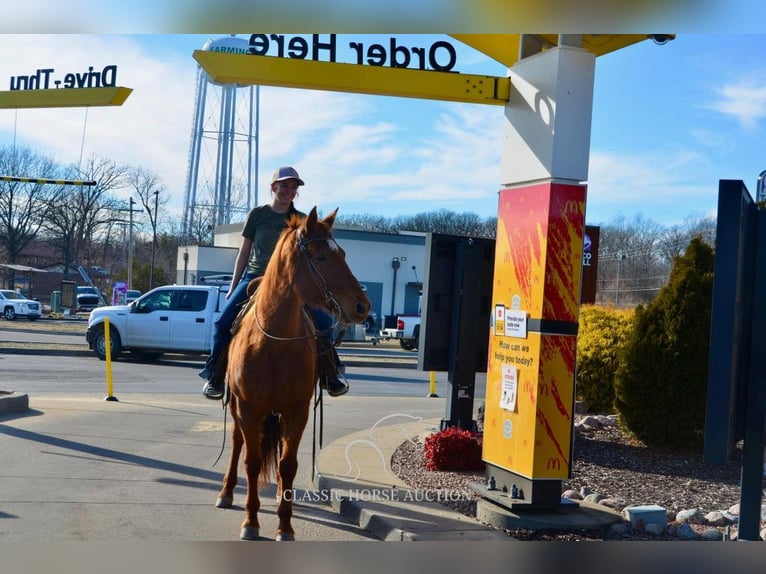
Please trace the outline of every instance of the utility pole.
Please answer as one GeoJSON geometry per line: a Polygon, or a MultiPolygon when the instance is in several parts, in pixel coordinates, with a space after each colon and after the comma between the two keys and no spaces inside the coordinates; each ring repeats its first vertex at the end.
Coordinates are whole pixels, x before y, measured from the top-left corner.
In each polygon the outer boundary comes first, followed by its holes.
{"type": "Polygon", "coordinates": [[[154,207],[154,215],[152,221],[153,236],[151,257],[151,261],[149,283],[149,290],[153,289],[153,274],[155,263],[156,241],[157,218],[158,206],[158,200],[159,190],[155,190],[153,193],[155,198],[154,207]]]}
{"type": "Polygon", "coordinates": [[[129,233],[128,256],[128,263],[127,286],[128,289],[132,289],[132,276],[133,254],[133,206],[135,202],[131,196],[129,202],[129,209],[130,213],[129,220],[129,233]]]}
{"type": "Polygon", "coordinates": [[[621,262],[627,258],[627,254],[622,251],[618,251],[616,254],[617,264],[616,290],[615,301],[615,307],[619,306],[620,282],[620,272],[621,262]]]}

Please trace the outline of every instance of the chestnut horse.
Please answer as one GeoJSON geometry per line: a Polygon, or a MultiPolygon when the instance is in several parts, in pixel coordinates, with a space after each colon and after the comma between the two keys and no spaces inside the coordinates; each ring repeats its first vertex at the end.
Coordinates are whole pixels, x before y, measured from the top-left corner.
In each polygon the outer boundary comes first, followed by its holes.
{"type": "Polygon", "coordinates": [[[317,364],[316,335],[306,320],[304,306],[325,309],[346,324],[361,323],[366,317],[371,306],[365,293],[345,262],[345,254],[332,237],[331,230],[337,211],[320,220],[314,207],[306,218],[292,216],[281,236],[258,287],[241,313],[228,349],[227,382],[230,389],[229,407],[233,420],[231,457],[216,504],[224,509],[232,506],[240,451],[244,445],[244,464],[247,481],[245,515],[240,534],[240,539],[253,540],[259,538],[258,512],[260,505],[258,490],[260,481],[268,481],[276,471],[279,526],[275,540],[295,540],[291,524],[293,482],[298,468],[297,453],[307,420],[318,377],[317,364]]]}

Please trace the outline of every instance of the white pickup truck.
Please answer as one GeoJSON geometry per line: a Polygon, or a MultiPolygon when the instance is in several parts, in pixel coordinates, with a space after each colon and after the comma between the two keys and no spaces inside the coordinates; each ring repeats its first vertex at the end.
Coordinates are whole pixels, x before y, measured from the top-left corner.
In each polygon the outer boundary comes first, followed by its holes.
{"type": "Polygon", "coordinates": [[[144,360],[156,360],[167,352],[209,354],[212,344],[212,333],[213,325],[223,306],[228,286],[170,285],[155,288],[127,305],[99,307],[91,311],[86,332],[86,339],[90,347],[101,360],[106,359],[105,318],[109,317],[111,358],[116,359],[124,349],[144,360]]]}
{"type": "Polygon", "coordinates": [[[384,340],[393,339],[398,339],[402,348],[406,350],[417,350],[419,345],[419,339],[421,315],[397,315],[396,328],[385,328],[380,331],[380,338],[384,340]]]}

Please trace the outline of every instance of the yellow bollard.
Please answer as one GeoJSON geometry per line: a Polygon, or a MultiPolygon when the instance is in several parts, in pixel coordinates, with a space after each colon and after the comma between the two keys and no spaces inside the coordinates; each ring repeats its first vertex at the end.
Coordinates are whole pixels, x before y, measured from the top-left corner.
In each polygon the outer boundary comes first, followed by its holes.
{"type": "Polygon", "coordinates": [[[103,400],[110,401],[119,401],[113,394],[111,360],[111,350],[110,331],[109,318],[105,316],[104,323],[104,331],[105,353],[106,365],[107,397],[103,400]]]}
{"type": "Polygon", "coordinates": [[[438,394],[436,392],[436,375],[435,371],[431,371],[430,374],[430,391],[428,397],[429,398],[438,398],[438,394]]]}

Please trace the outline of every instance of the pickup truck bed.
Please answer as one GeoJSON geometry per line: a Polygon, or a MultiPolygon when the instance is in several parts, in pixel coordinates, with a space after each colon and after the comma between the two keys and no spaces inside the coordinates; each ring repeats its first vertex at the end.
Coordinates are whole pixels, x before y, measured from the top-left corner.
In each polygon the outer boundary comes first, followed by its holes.
{"type": "Polygon", "coordinates": [[[420,315],[398,315],[396,328],[385,328],[381,330],[379,338],[383,340],[395,339],[399,340],[401,347],[406,350],[417,350],[419,345],[420,319],[420,315]]]}

